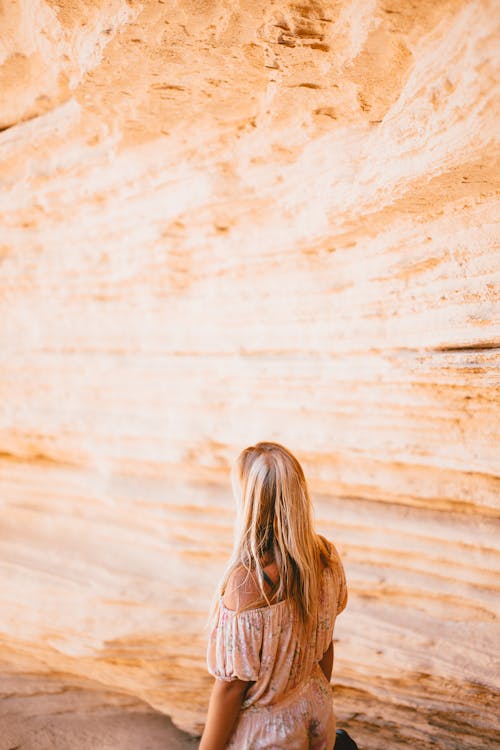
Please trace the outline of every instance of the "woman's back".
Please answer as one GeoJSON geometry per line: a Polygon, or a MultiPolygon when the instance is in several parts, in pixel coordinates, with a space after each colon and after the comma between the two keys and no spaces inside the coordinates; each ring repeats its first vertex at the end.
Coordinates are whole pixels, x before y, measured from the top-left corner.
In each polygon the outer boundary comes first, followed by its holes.
{"type": "Polygon", "coordinates": [[[315,532],[312,504],[302,467],[290,451],[278,443],[260,442],[242,451],[233,468],[232,479],[237,515],[233,553],[219,586],[207,653],[208,671],[217,678],[212,693],[200,750],[220,750],[227,747],[236,750],[332,750],[335,738],[335,727],[330,680],[333,658],[332,636],[336,616],[346,606],[347,592],[343,567],[335,547],[315,532]]]}
{"type": "MultiPolygon", "coordinates": [[[[347,592],[344,571],[335,547],[329,542],[329,558],[321,573],[316,621],[312,625],[308,635],[290,599],[245,608],[252,598],[252,584],[243,585],[239,572],[228,583],[228,595],[221,599],[218,617],[210,636],[207,657],[209,672],[221,680],[241,679],[251,683],[242,702],[242,717],[228,747],[241,748],[268,747],[306,748],[314,745],[304,744],[304,732],[319,730],[322,719],[331,715],[331,709],[325,710],[324,703],[331,702],[331,687],[318,665],[331,643],[336,616],[346,606],[347,592]],[[240,605],[240,611],[229,606],[240,605]],[[260,735],[263,744],[256,744],[260,735]]],[[[335,723],[327,729],[319,733],[333,738],[335,723]]],[[[276,572],[276,567],[268,566],[264,570],[276,572]]]]}

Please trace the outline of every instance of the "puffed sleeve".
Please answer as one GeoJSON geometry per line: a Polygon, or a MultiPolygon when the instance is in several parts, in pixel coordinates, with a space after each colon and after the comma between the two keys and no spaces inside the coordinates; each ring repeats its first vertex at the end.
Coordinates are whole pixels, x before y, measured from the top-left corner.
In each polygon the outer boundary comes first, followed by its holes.
{"type": "Polygon", "coordinates": [[[260,609],[249,610],[237,613],[221,605],[215,622],[210,633],[207,650],[207,665],[209,673],[215,677],[227,681],[238,679],[245,681],[256,681],[259,675],[260,667],[260,657],[263,638],[263,622],[262,613],[260,609]]]}

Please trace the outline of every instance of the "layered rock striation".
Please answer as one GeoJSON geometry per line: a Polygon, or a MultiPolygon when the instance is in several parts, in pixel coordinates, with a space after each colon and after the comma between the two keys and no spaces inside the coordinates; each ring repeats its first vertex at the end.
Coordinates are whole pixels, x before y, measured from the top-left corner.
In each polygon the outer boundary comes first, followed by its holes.
{"type": "Polygon", "coordinates": [[[206,618],[213,590],[231,548],[233,515],[228,469],[240,449],[262,438],[283,442],[302,460],[314,501],[319,529],[335,541],[345,560],[351,601],[336,626],[336,711],[365,749],[439,745],[443,749],[493,747],[499,738],[494,702],[498,698],[499,480],[500,338],[498,216],[498,14],[487,0],[437,2],[194,2],[29,0],[3,3],[0,30],[0,272],[0,655],[8,662],[87,677],[145,700],[194,733],[203,725],[210,681],[205,670],[206,618]]]}

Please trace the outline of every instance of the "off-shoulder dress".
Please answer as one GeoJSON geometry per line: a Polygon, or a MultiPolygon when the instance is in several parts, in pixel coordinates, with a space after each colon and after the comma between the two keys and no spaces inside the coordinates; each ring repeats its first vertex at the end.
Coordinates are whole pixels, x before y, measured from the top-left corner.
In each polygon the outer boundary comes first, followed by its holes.
{"type": "Polygon", "coordinates": [[[290,601],[286,599],[270,605],[236,612],[227,608],[221,598],[217,617],[209,637],[207,652],[208,671],[216,678],[229,681],[237,678],[252,683],[247,691],[227,748],[234,750],[333,750],[336,724],[333,708],[332,687],[318,664],[331,644],[336,616],[345,608],[347,600],[347,586],[342,562],[334,545],[329,541],[330,560],[322,570],[317,621],[311,637],[306,643],[290,601]]]}

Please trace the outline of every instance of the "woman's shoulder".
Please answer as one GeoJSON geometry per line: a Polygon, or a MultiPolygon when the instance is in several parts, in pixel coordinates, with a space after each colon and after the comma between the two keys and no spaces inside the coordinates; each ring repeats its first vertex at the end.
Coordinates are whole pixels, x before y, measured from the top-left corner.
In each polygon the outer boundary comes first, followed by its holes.
{"type": "MultiPolygon", "coordinates": [[[[254,571],[249,570],[242,565],[237,565],[230,574],[226,586],[223,596],[223,602],[225,607],[230,610],[241,610],[264,607],[269,603],[263,596],[257,577],[254,571]]],[[[272,581],[276,581],[277,570],[275,564],[272,563],[264,568],[264,572],[272,581]]],[[[272,596],[271,587],[265,582],[264,587],[266,596],[272,596]]]]}
{"type": "Polygon", "coordinates": [[[322,558],[324,554],[327,561],[326,567],[330,570],[330,576],[336,591],[336,597],[337,615],[346,607],[348,594],[347,593],[347,584],[343,564],[338,551],[333,542],[329,541],[324,537],[320,536],[321,543],[325,552],[321,552],[322,558]]]}
{"type": "Polygon", "coordinates": [[[322,535],[318,535],[319,547],[320,551],[320,555],[323,567],[334,567],[341,562],[340,556],[333,542],[332,542],[322,535]]]}

